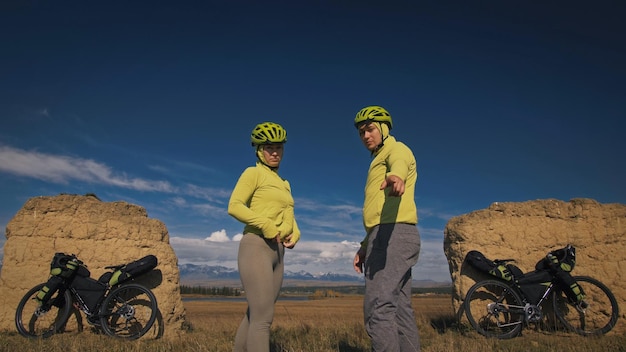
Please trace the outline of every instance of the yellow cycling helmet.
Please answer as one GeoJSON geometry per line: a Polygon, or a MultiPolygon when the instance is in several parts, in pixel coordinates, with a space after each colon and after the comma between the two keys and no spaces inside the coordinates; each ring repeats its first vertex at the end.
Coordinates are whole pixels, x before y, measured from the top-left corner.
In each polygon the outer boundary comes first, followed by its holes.
{"type": "Polygon", "coordinates": [[[392,127],[392,120],[391,116],[388,111],[383,108],[379,106],[369,106],[362,109],[357,113],[355,118],[354,123],[357,128],[364,123],[373,121],[377,122],[386,123],[391,131],[392,127]]]}
{"type": "Polygon", "coordinates": [[[264,122],[259,124],[252,130],[251,135],[251,142],[253,146],[275,143],[284,143],[287,141],[286,130],[280,125],[276,123],[270,122],[264,122]]]}

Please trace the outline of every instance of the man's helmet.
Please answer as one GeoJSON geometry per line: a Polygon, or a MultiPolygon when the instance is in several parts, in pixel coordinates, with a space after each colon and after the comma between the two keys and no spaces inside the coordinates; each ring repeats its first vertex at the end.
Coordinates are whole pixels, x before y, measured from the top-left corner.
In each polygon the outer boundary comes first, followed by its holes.
{"type": "Polygon", "coordinates": [[[276,123],[270,122],[264,122],[259,124],[252,130],[251,135],[251,142],[253,146],[275,143],[285,143],[287,140],[286,130],[280,125],[276,123]]]}
{"type": "Polygon", "coordinates": [[[369,106],[360,110],[357,114],[355,118],[354,123],[357,128],[364,123],[375,121],[376,122],[386,123],[391,131],[392,127],[392,120],[391,116],[388,111],[383,108],[379,106],[369,106]]]}

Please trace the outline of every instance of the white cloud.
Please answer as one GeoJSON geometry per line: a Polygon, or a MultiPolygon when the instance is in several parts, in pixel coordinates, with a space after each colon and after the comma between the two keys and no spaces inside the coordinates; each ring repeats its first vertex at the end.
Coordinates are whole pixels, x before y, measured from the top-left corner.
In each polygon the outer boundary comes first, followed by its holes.
{"type": "MultiPolygon", "coordinates": [[[[343,241],[339,242],[305,241],[299,241],[294,249],[287,249],[285,255],[285,270],[294,272],[305,271],[313,274],[324,273],[332,273],[354,275],[358,275],[354,270],[352,264],[354,256],[359,246],[358,242],[343,241]]],[[[170,242],[176,253],[180,264],[190,263],[195,264],[218,265],[237,269],[237,256],[239,241],[241,234],[236,234],[232,241],[222,242],[176,237],[170,238],[170,242]]],[[[419,280],[450,281],[447,263],[441,243],[437,241],[422,241],[420,256],[418,263],[413,269],[413,278],[419,280]]],[[[227,237],[224,230],[213,232],[219,237],[227,237]]]]}
{"type": "Polygon", "coordinates": [[[446,281],[451,281],[447,259],[443,251],[443,244],[441,239],[425,240],[423,237],[421,243],[421,248],[418,262],[413,269],[413,279],[425,280],[428,279],[441,282],[446,281]]]}
{"type": "Polygon", "coordinates": [[[183,192],[188,195],[193,196],[197,198],[211,201],[215,201],[223,199],[227,199],[231,196],[232,189],[202,187],[192,184],[188,184],[183,188],[183,192]]]}
{"type": "Polygon", "coordinates": [[[93,160],[67,156],[49,154],[33,151],[28,151],[7,146],[0,146],[0,172],[4,172],[51,182],[65,184],[74,181],[111,185],[134,190],[174,193],[178,190],[166,181],[150,180],[129,177],[124,174],[115,174],[110,167],[105,164],[97,162],[93,160]]]}
{"type": "MultiPolygon", "coordinates": [[[[202,214],[209,221],[227,216],[226,209],[223,204],[230,191],[198,187],[193,185],[174,186],[165,181],[129,177],[124,173],[116,172],[106,164],[88,159],[30,151],[0,145],[0,172],[42,180],[55,183],[65,184],[76,181],[116,186],[120,188],[168,193],[174,195],[169,201],[170,205],[186,210],[194,214],[202,214]],[[187,196],[206,200],[216,204],[194,203],[187,196]]],[[[297,217],[301,229],[306,229],[300,241],[293,250],[287,250],[285,259],[286,270],[295,271],[303,270],[312,273],[327,272],[356,275],[352,267],[353,258],[358,246],[358,241],[363,238],[360,205],[343,204],[331,205],[307,199],[297,199],[297,217]]],[[[237,255],[239,242],[243,236],[240,232],[229,238],[225,229],[211,233],[206,239],[194,238],[171,237],[170,241],[181,264],[188,263],[226,266],[233,268],[237,268],[237,255]]],[[[415,279],[432,279],[436,281],[449,281],[448,265],[443,250],[441,229],[422,229],[422,248],[419,260],[413,271],[415,279]]]]}
{"type": "Polygon", "coordinates": [[[230,190],[215,188],[205,188],[190,184],[179,187],[173,185],[167,181],[146,179],[128,176],[124,173],[116,172],[106,164],[89,159],[62,155],[57,155],[33,151],[28,151],[8,146],[0,146],[0,172],[22,176],[60,184],[67,184],[74,181],[80,181],[95,184],[100,184],[141,191],[159,192],[179,195],[171,200],[172,204],[180,208],[188,209],[198,214],[215,218],[219,218],[226,215],[224,200],[230,196],[230,190]],[[181,195],[207,200],[218,204],[200,203],[191,203],[181,195]]]}
{"type": "Polygon", "coordinates": [[[227,230],[224,229],[214,232],[208,237],[204,240],[211,242],[229,242],[230,240],[226,233],[226,231],[227,230]]]}
{"type": "Polygon", "coordinates": [[[170,243],[178,258],[179,264],[184,264],[188,263],[202,265],[202,264],[211,265],[218,265],[233,268],[237,268],[237,255],[239,243],[234,241],[220,242],[209,241],[202,239],[196,239],[177,237],[170,237],[170,243]]]}

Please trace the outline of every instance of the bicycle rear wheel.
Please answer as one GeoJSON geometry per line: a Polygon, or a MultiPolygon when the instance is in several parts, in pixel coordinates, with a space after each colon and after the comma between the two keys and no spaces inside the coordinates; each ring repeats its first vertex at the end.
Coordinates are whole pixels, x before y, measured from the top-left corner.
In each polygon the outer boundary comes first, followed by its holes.
{"type": "Polygon", "coordinates": [[[131,283],[113,289],[105,299],[100,310],[101,327],[106,334],[114,337],[131,340],[137,339],[147,333],[155,322],[158,310],[157,302],[153,293],[149,289],[139,284],[131,283]]]}
{"type": "Polygon", "coordinates": [[[486,280],[475,283],[468,291],[463,304],[467,318],[474,329],[484,336],[502,339],[512,338],[518,335],[521,331],[524,319],[523,304],[519,294],[506,284],[495,280],[486,280]]]}
{"type": "Polygon", "coordinates": [[[562,290],[556,289],[553,294],[553,305],[554,311],[558,318],[566,328],[583,336],[605,334],[615,326],[619,312],[617,301],[611,291],[603,284],[599,281],[593,278],[585,276],[575,276],[574,278],[585,294],[584,302],[588,305],[584,308],[570,301],[562,290]]]}
{"type": "Polygon", "coordinates": [[[15,317],[16,328],[22,336],[32,338],[46,338],[51,336],[56,333],[62,332],[70,314],[71,306],[71,294],[66,290],[58,290],[45,304],[41,305],[35,298],[37,294],[45,284],[45,282],[34,287],[27,292],[20,301],[17,307],[15,317]]]}

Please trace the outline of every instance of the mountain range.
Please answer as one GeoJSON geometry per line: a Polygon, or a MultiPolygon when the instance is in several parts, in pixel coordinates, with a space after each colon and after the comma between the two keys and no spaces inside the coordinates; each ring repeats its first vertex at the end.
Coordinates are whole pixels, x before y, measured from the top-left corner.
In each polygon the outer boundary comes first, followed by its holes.
{"type": "MultiPolygon", "coordinates": [[[[208,283],[218,286],[224,285],[229,286],[237,286],[241,283],[238,270],[222,266],[199,265],[189,264],[183,264],[179,266],[180,282],[184,285],[204,285],[208,283]]],[[[354,275],[331,273],[322,273],[314,274],[304,271],[295,272],[287,271],[283,274],[285,283],[296,283],[299,285],[320,285],[322,284],[330,286],[335,285],[357,285],[365,283],[363,277],[354,275]]],[[[428,280],[413,280],[413,287],[436,287],[449,285],[451,283],[445,283],[428,280]]],[[[0,261],[0,273],[3,266],[0,261]]]]}
{"type": "MultiPolygon", "coordinates": [[[[210,284],[216,286],[240,286],[239,273],[236,269],[220,266],[185,264],[179,265],[180,278],[182,285],[203,285],[210,284]]],[[[284,276],[284,285],[309,286],[341,286],[364,285],[364,278],[361,276],[333,273],[322,273],[314,274],[304,271],[295,272],[285,271],[284,276]]],[[[413,287],[438,287],[449,286],[451,282],[439,282],[431,280],[413,280],[413,287]]]]}
{"type": "MultiPolygon", "coordinates": [[[[199,265],[191,264],[181,264],[179,268],[181,282],[185,282],[203,280],[239,280],[239,273],[236,269],[220,266],[199,265]]],[[[355,283],[364,282],[363,278],[358,276],[332,273],[325,273],[313,274],[303,271],[297,272],[285,271],[284,278],[286,280],[340,282],[350,282],[355,283]]]]}

